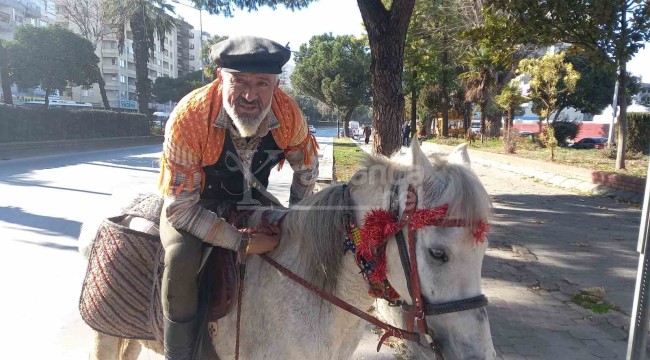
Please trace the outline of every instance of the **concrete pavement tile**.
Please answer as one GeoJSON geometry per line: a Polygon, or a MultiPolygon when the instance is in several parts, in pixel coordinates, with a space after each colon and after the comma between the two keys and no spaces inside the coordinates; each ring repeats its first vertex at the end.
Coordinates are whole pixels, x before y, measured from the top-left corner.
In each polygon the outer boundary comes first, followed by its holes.
{"type": "Polygon", "coordinates": [[[569,180],[565,177],[560,175],[556,175],[554,176],[548,180],[548,182],[556,186],[558,186],[563,182],[567,180],[569,180]]]}
{"type": "Polygon", "coordinates": [[[582,181],[580,180],[569,178],[567,180],[559,184],[560,187],[568,189],[572,189],[577,188],[577,187],[582,181]]]}
{"type": "Polygon", "coordinates": [[[611,358],[612,357],[616,357],[616,353],[615,353],[610,349],[606,347],[601,345],[601,344],[594,340],[583,340],[583,343],[588,346],[586,348],[591,354],[600,358],[607,357],[611,358]]]}
{"type": "Polygon", "coordinates": [[[513,346],[517,354],[524,355],[537,355],[539,354],[539,350],[537,348],[521,344],[523,345],[515,345],[513,346]]]}
{"type": "Polygon", "coordinates": [[[576,188],[580,191],[587,193],[592,193],[599,185],[584,181],[578,184],[576,188]]]}

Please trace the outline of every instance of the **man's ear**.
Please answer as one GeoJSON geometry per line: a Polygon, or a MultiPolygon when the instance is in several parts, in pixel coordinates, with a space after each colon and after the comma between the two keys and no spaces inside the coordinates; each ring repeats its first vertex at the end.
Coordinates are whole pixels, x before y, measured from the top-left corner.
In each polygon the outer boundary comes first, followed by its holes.
{"type": "Polygon", "coordinates": [[[274,88],[274,90],[277,90],[279,88],[280,82],[280,76],[278,75],[277,77],[276,84],[274,88]]]}

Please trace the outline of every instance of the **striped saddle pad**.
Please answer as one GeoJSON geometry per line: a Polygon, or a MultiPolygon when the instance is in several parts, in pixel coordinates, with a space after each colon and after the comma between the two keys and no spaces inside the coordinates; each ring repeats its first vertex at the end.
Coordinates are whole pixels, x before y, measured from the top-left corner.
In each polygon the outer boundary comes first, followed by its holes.
{"type": "Polygon", "coordinates": [[[134,230],[122,225],[128,214],[105,219],[99,229],[90,254],[86,275],[83,283],[79,306],[80,313],[85,322],[96,331],[121,338],[127,338],[163,341],[162,308],[160,293],[160,288],[163,265],[163,249],[158,236],[134,230]]]}

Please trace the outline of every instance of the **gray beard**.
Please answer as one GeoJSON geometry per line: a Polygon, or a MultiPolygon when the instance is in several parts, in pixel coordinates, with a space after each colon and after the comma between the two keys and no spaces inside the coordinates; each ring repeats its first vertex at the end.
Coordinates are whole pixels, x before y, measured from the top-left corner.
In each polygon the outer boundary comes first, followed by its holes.
{"type": "Polygon", "coordinates": [[[256,116],[242,116],[237,114],[235,110],[234,106],[231,106],[224,98],[223,105],[225,110],[233,122],[234,125],[239,132],[242,137],[250,137],[256,134],[260,124],[266,117],[271,108],[272,102],[269,102],[266,108],[264,108],[260,114],[256,116]]]}

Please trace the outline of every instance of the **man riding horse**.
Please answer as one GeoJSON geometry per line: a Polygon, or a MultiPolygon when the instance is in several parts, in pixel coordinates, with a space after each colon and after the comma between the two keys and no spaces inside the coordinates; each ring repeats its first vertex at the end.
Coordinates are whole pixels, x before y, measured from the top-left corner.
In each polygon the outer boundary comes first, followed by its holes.
{"type": "Polygon", "coordinates": [[[225,220],[227,213],[221,210],[226,204],[251,205],[271,205],[275,199],[266,192],[270,172],[274,166],[288,161],[294,171],[289,203],[293,204],[312,192],[318,173],[317,145],[296,103],[279,88],[279,75],[291,54],[289,49],[270,40],[256,37],[235,37],[212,46],[211,57],[218,67],[216,80],[184,97],[175,108],[167,124],[162,156],[159,188],[165,198],[160,221],[160,235],[165,252],[162,286],[162,299],[164,319],[164,349],[166,359],[191,359],[199,325],[197,272],[200,268],[204,243],[238,252],[241,260],[249,254],[258,254],[271,251],[278,245],[279,235],[236,228],[225,220]]]}

